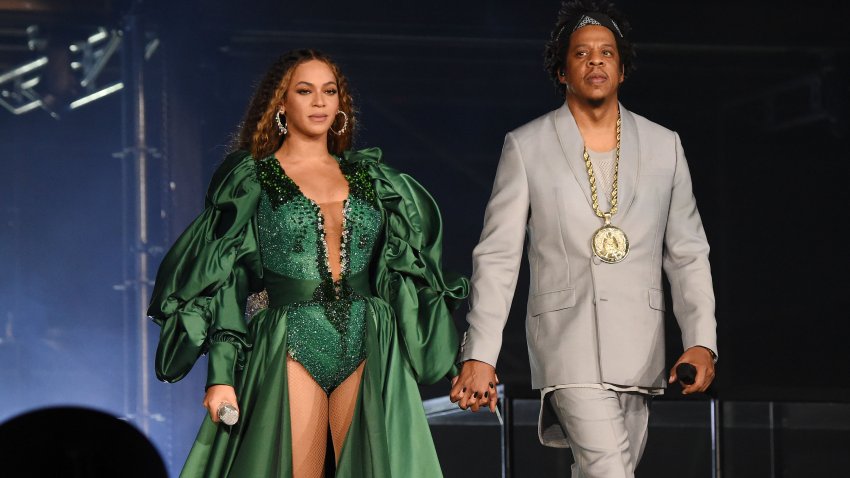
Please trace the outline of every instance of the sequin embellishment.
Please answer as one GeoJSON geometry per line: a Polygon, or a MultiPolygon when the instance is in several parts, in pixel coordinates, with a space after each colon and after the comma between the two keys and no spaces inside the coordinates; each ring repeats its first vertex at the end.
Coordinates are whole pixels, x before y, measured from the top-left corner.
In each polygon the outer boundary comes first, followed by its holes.
{"type": "Polygon", "coordinates": [[[367,269],[381,231],[382,221],[381,212],[376,206],[376,195],[365,167],[340,160],[340,168],[349,185],[349,195],[343,204],[340,250],[340,279],[334,282],[329,261],[324,217],[320,206],[305,196],[273,156],[258,162],[259,177],[263,190],[258,211],[258,228],[263,267],[275,273],[291,278],[321,281],[310,301],[290,304],[287,314],[287,338],[289,355],[302,364],[328,393],[356,369],[365,356],[366,301],[351,288],[346,278],[367,269]]]}

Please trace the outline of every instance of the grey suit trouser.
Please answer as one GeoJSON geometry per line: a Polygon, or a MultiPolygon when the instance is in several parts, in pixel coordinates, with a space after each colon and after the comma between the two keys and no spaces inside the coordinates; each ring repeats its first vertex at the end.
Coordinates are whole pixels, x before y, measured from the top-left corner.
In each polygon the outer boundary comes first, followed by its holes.
{"type": "Polygon", "coordinates": [[[567,438],[575,460],[572,470],[572,478],[632,478],[646,445],[649,411],[649,397],[643,394],[590,388],[567,388],[554,391],[547,395],[567,438]]]}

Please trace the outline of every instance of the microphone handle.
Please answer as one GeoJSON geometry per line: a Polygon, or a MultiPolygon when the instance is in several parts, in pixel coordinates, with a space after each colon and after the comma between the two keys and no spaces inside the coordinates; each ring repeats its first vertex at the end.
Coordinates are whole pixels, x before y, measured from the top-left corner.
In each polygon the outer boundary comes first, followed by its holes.
{"type": "Polygon", "coordinates": [[[695,382],[696,374],[697,373],[696,369],[692,364],[686,363],[680,363],[676,368],[676,374],[678,379],[682,384],[686,385],[690,385],[695,382]]]}
{"type": "Polygon", "coordinates": [[[225,424],[231,426],[235,425],[239,419],[239,413],[237,409],[231,404],[227,402],[222,402],[217,409],[217,413],[220,421],[225,424]]]}

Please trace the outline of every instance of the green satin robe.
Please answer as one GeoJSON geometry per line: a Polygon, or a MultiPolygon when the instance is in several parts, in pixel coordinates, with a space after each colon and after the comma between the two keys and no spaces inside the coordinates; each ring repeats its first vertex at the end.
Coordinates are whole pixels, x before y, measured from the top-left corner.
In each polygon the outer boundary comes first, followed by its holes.
{"type": "MultiPolygon", "coordinates": [[[[254,160],[244,151],[229,155],[213,177],[203,213],[188,227],[165,257],[157,275],[149,315],[162,329],[155,361],[157,378],[172,383],[184,377],[201,354],[209,354],[207,385],[228,384],[235,386],[241,414],[239,423],[232,427],[215,425],[207,415],[182,472],[182,477],[288,477],[292,476],[289,406],[286,370],[286,306],[261,310],[247,323],[244,318],[247,295],[264,288],[262,259],[259,250],[256,214],[261,191],[254,160]]],[[[369,321],[366,333],[367,360],[354,415],[337,467],[336,477],[428,478],[442,475],[416,384],[430,384],[452,373],[459,341],[450,313],[469,292],[466,278],[446,279],[441,271],[442,223],[435,201],[416,180],[381,163],[379,149],[346,152],[340,161],[358,163],[368,172],[382,213],[383,230],[370,275],[369,321]]]]}

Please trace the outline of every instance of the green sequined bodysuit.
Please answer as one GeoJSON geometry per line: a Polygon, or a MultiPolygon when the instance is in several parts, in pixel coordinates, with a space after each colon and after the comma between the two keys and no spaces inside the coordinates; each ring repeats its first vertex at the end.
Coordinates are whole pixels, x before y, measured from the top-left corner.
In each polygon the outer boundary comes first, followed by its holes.
{"type": "Polygon", "coordinates": [[[272,156],[258,162],[258,173],[262,189],[258,213],[259,242],[270,307],[289,305],[287,316],[287,342],[289,355],[304,366],[322,388],[329,393],[351,374],[365,357],[365,329],[367,309],[364,297],[368,295],[368,269],[382,226],[381,211],[375,206],[375,194],[366,172],[357,166],[340,163],[344,175],[349,184],[349,196],[342,205],[342,235],[340,247],[340,279],[334,282],[329,264],[323,214],[319,205],[305,196],[272,156]],[[270,288],[271,283],[284,285],[270,288]]]}

